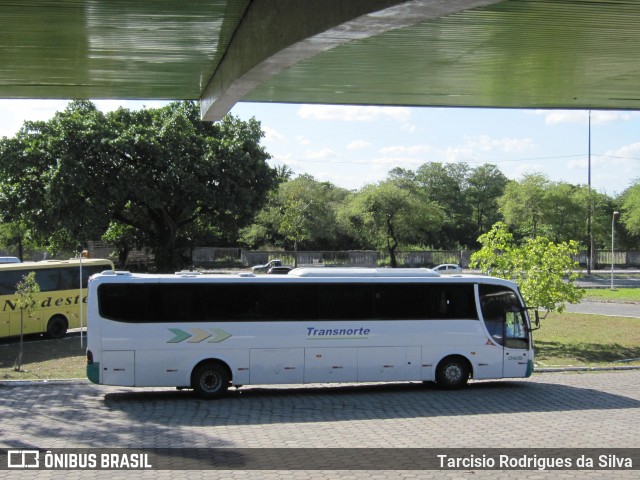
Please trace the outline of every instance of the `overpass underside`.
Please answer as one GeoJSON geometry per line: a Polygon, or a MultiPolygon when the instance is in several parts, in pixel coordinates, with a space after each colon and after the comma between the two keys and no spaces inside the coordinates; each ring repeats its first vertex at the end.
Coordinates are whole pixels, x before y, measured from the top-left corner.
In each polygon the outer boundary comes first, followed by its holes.
{"type": "Polygon", "coordinates": [[[237,101],[388,105],[527,108],[640,109],[640,0],[544,0],[304,0],[158,0],[35,0],[28,2],[0,2],[1,39],[0,60],[0,98],[200,99],[204,119],[219,120],[237,101]]]}

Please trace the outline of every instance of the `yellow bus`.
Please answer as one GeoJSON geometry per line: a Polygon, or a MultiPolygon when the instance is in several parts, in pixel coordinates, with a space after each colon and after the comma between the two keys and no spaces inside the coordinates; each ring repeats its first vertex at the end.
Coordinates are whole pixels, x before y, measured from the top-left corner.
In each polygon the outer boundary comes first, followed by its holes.
{"type": "Polygon", "coordinates": [[[19,335],[23,334],[46,333],[49,338],[62,338],[69,329],[80,327],[80,307],[84,308],[81,316],[86,320],[87,285],[89,276],[102,271],[114,269],[112,262],[104,259],[73,259],[69,260],[52,260],[32,262],[0,264],[0,338],[19,335]],[[38,307],[32,316],[24,315],[21,328],[21,313],[17,305],[16,287],[31,271],[35,272],[35,279],[41,289],[37,299],[38,307]],[[80,270],[82,270],[82,291],[80,287],[80,270]]]}

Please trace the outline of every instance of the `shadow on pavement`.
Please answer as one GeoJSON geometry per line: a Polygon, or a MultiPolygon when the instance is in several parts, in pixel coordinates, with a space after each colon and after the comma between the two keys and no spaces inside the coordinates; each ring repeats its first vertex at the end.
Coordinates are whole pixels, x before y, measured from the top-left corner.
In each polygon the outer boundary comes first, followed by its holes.
{"type": "Polygon", "coordinates": [[[224,398],[212,401],[201,400],[189,391],[132,391],[120,393],[108,393],[104,398],[105,405],[138,420],[147,422],[200,424],[215,425],[337,421],[473,415],[487,415],[532,412],[546,412],[640,408],[640,400],[591,389],[548,383],[520,381],[483,381],[471,383],[467,388],[456,391],[443,391],[430,384],[409,383],[292,388],[272,387],[249,387],[238,390],[231,389],[224,398]],[[175,414],[183,411],[191,412],[189,416],[175,414]]]}

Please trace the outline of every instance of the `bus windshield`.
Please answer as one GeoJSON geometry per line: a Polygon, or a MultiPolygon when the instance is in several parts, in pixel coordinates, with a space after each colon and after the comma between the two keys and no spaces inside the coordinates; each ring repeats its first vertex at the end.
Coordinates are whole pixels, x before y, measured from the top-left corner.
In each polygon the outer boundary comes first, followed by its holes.
{"type": "Polygon", "coordinates": [[[504,286],[483,284],[479,286],[480,292],[480,302],[482,314],[488,332],[497,343],[506,347],[525,349],[529,347],[529,331],[525,307],[520,302],[518,295],[512,290],[504,286]]]}

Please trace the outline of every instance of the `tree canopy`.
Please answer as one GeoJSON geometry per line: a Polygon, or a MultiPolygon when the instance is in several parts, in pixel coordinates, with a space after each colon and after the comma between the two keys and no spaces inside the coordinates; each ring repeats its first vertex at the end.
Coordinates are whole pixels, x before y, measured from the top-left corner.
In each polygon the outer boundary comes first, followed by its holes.
{"type": "Polygon", "coordinates": [[[99,238],[107,232],[128,232],[126,237],[118,237],[149,249],[155,254],[156,266],[160,271],[170,271],[180,266],[180,248],[188,245],[199,235],[224,243],[235,242],[240,229],[247,225],[262,206],[276,182],[276,171],[266,163],[270,156],[259,143],[263,133],[255,118],[245,122],[228,115],[218,123],[201,122],[194,102],[174,102],[162,108],[133,111],[122,108],[107,114],[98,111],[92,102],[75,101],[48,122],[26,122],[15,138],[3,140],[0,146],[0,168],[5,180],[0,187],[0,204],[6,221],[23,221],[56,246],[99,238]]]}
{"type": "Polygon", "coordinates": [[[482,248],[471,256],[471,266],[480,268],[486,274],[511,280],[518,284],[523,297],[529,306],[546,310],[562,312],[565,308],[565,303],[578,303],[585,291],[575,286],[574,282],[578,277],[578,265],[572,258],[578,251],[577,241],[555,243],[542,236],[527,238],[520,244],[516,242],[505,223],[497,222],[490,231],[479,238],[482,248]]]}
{"type": "Polygon", "coordinates": [[[438,229],[443,222],[444,214],[442,210],[436,203],[431,201],[411,184],[397,179],[391,179],[376,185],[369,185],[351,197],[342,210],[341,214],[342,218],[364,242],[388,253],[392,267],[397,267],[396,251],[401,244],[418,243],[428,234],[438,229]]]}
{"type": "Polygon", "coordinates": [[[637,237],[640,237],[640,179],[636,179],[632,185],[622,194],[622,216],[621,220],[631,234],[637,237]]]}
{"type": "Polygon", "coordinates": [[[616,249],[638,249],[640,238],[640,180],[616,198],[592,191],[585,186],[551,181],[541,173],[528,173],[518,180],[509,180],[495,164],[473,167],[467,164],[426,162],[414,170],[395,168],[383,180],[351,191],[304,174],[296,177],[288,166],[269,167],[269,154],[260,143],[263,135],[259,121],[244,121],[229,115],[218,123],[202,122],[195,102],[175,102],[158,109],[99,111],[91,101],[75,101],[48,121],[26,122],[14,137],[0,139],[0,246],[19,252],[44,246],[52,253],[75,250],[78,244],[101,239],[116,247],[122,263],[132,248],[145,248],[155,255],[157,270],[171,271],[181,267],[182,255],[188,247],[203,246],[329,250],[378,249],[385,251],[394,265],[396,252],[405,249],[475,250],[480,245],[477,239],[497,222],[505,221],[516,240],[541,236],[558,244],[575,240],[585,250],[588,244],[587,221],[590,212],[594,248],[610,247],[612,212],[622,212],[616,234],[616,249]]]}

